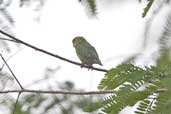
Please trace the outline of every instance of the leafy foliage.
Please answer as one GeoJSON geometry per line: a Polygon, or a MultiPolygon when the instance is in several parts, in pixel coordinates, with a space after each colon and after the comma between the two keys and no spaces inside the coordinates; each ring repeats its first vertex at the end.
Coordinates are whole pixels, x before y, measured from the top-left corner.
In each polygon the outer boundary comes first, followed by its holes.
{"type": "MultiPolygon", "coordinates": [[[[15,114],[51,114],[74,114],[76,109],[78,110],[83,109],[81,108],[91,103],[88,101],[91,99],[89,98],[84,96],[74,97],[76,96],[66,95],[67,94],[63,95],[43,94],[22,94],[16,108],[15,114]]],[[[76,90],[72,82],[68,81],[65,82],[60,84],[60,85],[59,89],[67,91],[74,89],[76,90]],[[70,87],[68,86],[73,85],[70,87]]],[[[10,114],[14,113],[13,112],[12,108],[10,111],[11,111],[10,114]]]]}
{"type": "MultiPolygon", "coordinates": [[[[103,90],[105,89],[114,90],[117,92],[116,93],[105,97],[103,101],[98,101],[100,102],[95,103],[94,110],[101,109],[101,111],[106,113],[109,114],[118,114],[123,108],[127,106],[131,106],[135,105],[138,101],[142,101],[141,102],[136,112],[138,114],[140,113],[145,114],[148,112],[152,112],[153,110],[152,106],[154,102],[149,98],[149,96],[153,96],[154,93],[158,93],[158,89],[163,88],[171,88],[171,84],[169,82],[171,81],[170,76],[170,72],[168,76],[168,72],[163,70],[164,69],[160,69],[160,67],[148,67],[142,68],[135,66],[131,64],[122,64],[108,71],[108,72],[105,76],[100,83],[98,88],[103,90]]],[[[155,108],[153,108],[157,110],[159,109],[155,108]]],[[[85,111],[89,111],[91,110],[87,110],[85,111]]]]}
{"type": "MultiPolygon", "coordinates": [[[[65,95],[42,94],[38,94],[30,93],[31,94],[26,93],[22,93],[20,97],[16,107],[15,114],[71,114],[75,113],[75,110],[80,110],[85,106],[91,104],[92,100],[90,97],[80,96],[74,96],[65,94],[65,95]]],[[[0,94],[0,107],[1,111],[5,114],[13,114],[15,102],[17,101],[14,98],[11,94],[0,94]]],[[[58,88],[58,90],[69,91],[82,91],[77,89],[76,90],[74,83],[73,83],[70,81],[65,81],[65,82],[58,84],[60,83],[56,83],[53,86],[49,84],[46,86],[48,87],[43,89],[50,90],[53,88],[53,89],[58,88]]],[[[46,68],[44,75],[42,79],[37,80],[31,84],[28,85],[32,86],[38,84],[44,84],[44,81],[47,85],[47,82],[51,80],[55,74],[59,69],[59,67],[55,67],[57,68],[46,68]]],[[[11,88],[7,86],[7,84],[10,85],[10,86],[14,84],[14,80],[6,74],[1,72],[0,73],[0,89],[5,91],[6,87],[11,88]]],[[[96,98],[98,97],[93,97],[96,98]]]]}
{"type": "Polygon", "coordinates": [[[161,47],[161,52],[163,50],[170,49],[171,47],[170,43],[171,41],[170,42],[171,32],[171,10],[166,18],[166,20],[165,24],[164,29],[160,38],[159,39],[159,43],[161,47]]]}
{"type": "Polygon", "coordinates": [[[123,109],[127,106],[132,106],[138,103],[139,101],[138,109],[134,112],[137,114],[169,114],[171,111],[171,77],[171,43],[170,44],[171,31],[170,26],[171,28],[171,17],[169,13],[162,35],[159,39],[159,42],[161,46],[160,49],[160,55],[156,62],[156,66],[147,67],[141,68],[137,66],[130,64],[122,64],[116,67],[109,70],[101,81],[98,87],[101,90],[112,90],[116,91],[116,93],[104,97],[104,99],[94,103],[93,110],[91,106],[91,110],[86,110],[88,109],[87,106],[85,111],[89,111],[90,112],[96,110],[100,110],[99,114],[101,114],[101,112],[109,114],[117,114],[123,109]]]}
{"type": "MultiPolygon", "coordinates": [[[[151,85],[144,90],[140,91],[136,91],[146,82],[146,84],[149,80],[154,78],[156,76],[151,73],[151,68],[146,68],[145,70],[139,67],[135,66],[131,64],[123,64],[121,65],[120,65],[116,68],[114,68],[110,70],[109,71],[102,80],[100,84],[99,85],[99,89],[105,89],[116,90],[116,93],[112,95],[105,97],[103,103],[101,103],[102,111],[109,114],[116,114],[120,112],[124,107],[128,105],[130,106],[134,105],[137,101],[142,100],[146,98],[150,95],[152,91],[156,91],[157,90],[157,86],[151,85]]],[[[156,82],[155,80],[154,82],[156,82]]]]}
{"type": "Polygon", "coordinates": [[[97,7],[96,0],[78,0],[78,2],[83,3],[83,4],[86,8],[87,10],[88,8],[88,16],[93,16],[93,17],[97,15],[97,7]]]}
{"type": "Polygon", "coordinates": [[[88,6],[92,14],[95,15],[97,14],[96,9],[96,4],[95,0],[87,0],[88,4],[88,6]]]}
{"type": "Polygon", "coordinates": [[[148,0],[148,4],[147,5],[144,9],[144,11],[142,15],[142,17],[145,17],[147,14],[154,1],[155,0],[148,0]]]}
{"type": "MultiPolygon", "coordinates": [[[[89,10],[90,8],[90,13],[95,16],[96,14],[97,16],[97,6],[95,5],[97,5],[95,0],[86,0],[86,1],[88,5],[89,10]]],[[[143,19],[147,14],[151,7],[154,1],[155,0],[147,0],[148,2],[146,6],[143,10],[144,10],[142,14],[143,19]]],[[[84,0],[79,0],[77,1],[81,2],[84,0]]],[[[139,3],[141,3],[141,0],[138,0],[139,3]]]]}
{"type": "Polygon", "coordinates": [[[154,106],[155,110],[154,110],[150,113],[148,114],[162,114],[160,113],[165,114],[169,114],[171,111],[171,92],[163,92],[165,93],[160,93],[156,100],[158,101],[154,104],[157,106],[154,106]]]}

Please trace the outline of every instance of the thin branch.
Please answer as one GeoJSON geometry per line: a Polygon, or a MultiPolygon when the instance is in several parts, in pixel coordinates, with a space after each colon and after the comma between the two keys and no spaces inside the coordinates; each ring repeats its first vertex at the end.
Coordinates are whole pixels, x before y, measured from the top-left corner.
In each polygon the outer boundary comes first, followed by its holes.
{"type": "Polygon", "coordinates": [[[19,92],[14,106],[13,114],[15,114],[16,108],[17,108],[17,104],[19,100],[19,98],[21,94],[21,92],[19,92]]]}
{"type": "Polygon", "coordinates": [[[17,43],[20,43],[15,40],[13,40],[5,38],[0,38],[0,40],[9,41],[17,43]]]}
{"type": "MultiPolygon", "coordinates": [[[[18,50],[13,54],[9,56],[6,60],[6,62],[11,58],[21,51],[23,49],[19,49],[21,50],[18,50]]],[[[1,67],[0,68],[0,72],[2,70],[5,64],[3,63],[1,67]]]]}
{"type": "Polygon", "coordinates": [[[0,91],[0,94],[13,93],[29,93],[44,94],[56,94],[71,95],[88,95],[103,94],[111,94],[116,92],[114,91],[109,90],[105,91],[90,91],[86,92],[80,91],[60,91],[46,90],[34,90],[25,89],[21,90],[8,90],[0,91]]]}
{"type": "MultiPolygon", "coordinates": [[[[88,95],[103,94],[112,94],[117,92],[113,90],[96,91],[85,91],[87,92],[81,91],[67,91],[53,90],[36,90],[24,89],[22,90],[8,90],[0,91],[0,94],[15,93],[29,93],[44,94],[56,94],[71,95],[88,95]]],[[[171,90],[166,89],[162,88],[157,90],[156,89],[155,93],[166,92],[171,92],[171,90]]]]}
{"type": "MultiPolygon", "coordinates": [[[[23,41],[5,32],[1,30],[0,29],[0,33],[6,36],[7,36],[12,39],[15,40],[15,41],[20,43],[35,50],[46,54],[51,56],[62,60],[73,64],[75,65],[82,66],[82,64],[68,59],[60,56],[47,51],[39,48],[30,44],[23,41]]],[[[107,72],[109,70],[94,67],[91,68],[94,70],[103,72],[107,72]]],[[[90,66],[86,65],[84,67],[89,69],[89,67],[90,66]]]]}
{"type": "Polygon", "coordinates": [[[0,55],[5,64],[11,73],[12,75],[19,85],[21,89],[24,89],[19,81],[9,66],[4,58],[0,52],[0,55]]]}

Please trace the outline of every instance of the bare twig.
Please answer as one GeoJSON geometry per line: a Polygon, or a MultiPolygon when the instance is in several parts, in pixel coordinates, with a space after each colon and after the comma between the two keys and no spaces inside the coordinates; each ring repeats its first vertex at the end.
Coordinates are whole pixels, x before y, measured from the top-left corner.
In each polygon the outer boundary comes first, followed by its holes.
{"type": "MultiPolygon", "coordinates": [[[[71,95],[88,95],[103,94],[112,94],[117,92],[113,90],[96,91],[67,91],[53,90],[36,90],[24,89],[22,90],[8,90],[0,91],[0,94],[15,93],[29,93],[44,94],[56,94],[71,95]]],[[[156,89],[155,93],[166,92],[171,92],[171,90],[166,89],[162,88],[157,90],[156,89]]]]}
{"type": "Polygon", "coordinates": [[[19,98],[21,94],[21,92],[19,92],[14,106],[13,114],[15,114],[16,108],[17,108],[17,104],[19,100],[19,98]]]}
{"type": "Polygon", "coordinates": [[[17,43],[20,43],[15,40],[13,40],[5,38],[0,38],[0,40],[9,41],[17,43]]]}
{"type": "Polygon", "coordinates": [[[12,75],[19,85],[21,89],[24,89],[19,81],[13,72],[4,58],[0,52],[0,55],[5,64],[11,73],[12,75]]]}
{"type": "MultiPolygon", "coordinates": [[[[19,49],[21,50],[18,50],[13,54],[9,56],[6,60],[6,62],[11,58],[21,51],[23,49],[19,49]]],[[[4,65],[4,62],[0,68],[0,71],[3,69],[4,65]]]]}
{"type": "MultiPolygon", "coordinates": [[[[16,41],[17,42],[18,42],[26,46],[36,50],[37,51],[44,53],[51,56],[62,60],[76,65],[81,66],[82,66],[82,64],[68,59],[60,56],[47,51],[39,48],[30,44],[23,41],[5,32],[1,30],[0,29],[0,33],[16,41]]],[[[109,70],[94,67],[91,68],[94,70],[103,72],[107,72],[109,70]]],[[[89,66],[87,65],[83,66],[86,68],[89,68],[89,66]]]]}
{"type": "Polygon", "coordinates": [[[86,92],[80,91],[59,91],[55,90],[57,91],[49,90],[34,90],[25,89],[21,90],[8,90],[0,91],[0,94],[13,93],[29,93],[44,94],[63,94],[67,95],[65,94],[70,95],[87,95],[102,94],[111,94],[116,92],[114,91],[109,90],[103,91],[90,91],[86,92]]]}

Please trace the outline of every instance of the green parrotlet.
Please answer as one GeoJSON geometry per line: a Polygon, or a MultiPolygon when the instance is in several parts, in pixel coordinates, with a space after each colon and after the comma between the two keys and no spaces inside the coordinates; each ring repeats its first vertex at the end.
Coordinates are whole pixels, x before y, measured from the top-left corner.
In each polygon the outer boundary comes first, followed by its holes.
{"type": "Polygon", "coordinates": [[[93,64],[97,64],[102,65],[102,64],[97,53],[95,48],[83,37],[82,36],[79,36],[75,37],[72,41],[73,45],[74,49],[75,47],[76,53],[78,57],[82,63],[81,69],[84,65],[87,65],[91,68],[93,64]]]}

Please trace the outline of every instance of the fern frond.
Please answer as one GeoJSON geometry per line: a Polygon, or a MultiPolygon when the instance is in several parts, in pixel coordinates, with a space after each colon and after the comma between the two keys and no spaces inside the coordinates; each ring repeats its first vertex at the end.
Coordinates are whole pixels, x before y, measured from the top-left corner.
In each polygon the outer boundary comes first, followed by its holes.
{"type": "Polygon", "coordinates": [[[170,114],[171,110],[171,92],[162,92],[164,93],[160,93],[157,98],[156,100],[158,101],[155,103],[155,109],[150,113],[148,114],[170,114]]]}
{"type": "Polygon", "coordinates": [[[101,81],[98,87],[98,88],[102,90],[103,89],[107,89],[105,88],[110,89],[114,89],[120,85],[121,84],[127,81],[128,79],[126,75],[128,74],[126,73],[130,71],[130,67],[132,67],[132,65],[128,64],[123,64],[125,65],[120,65],[116,67],[118,68],[113,68],[107,72],[107,74],[105,76],[101,81]]]}
{"type": "Polygon", "coordinates": [[[91,104],[88,104],[90,105],[85,107],[82,109],[86,112],[92,112],[97,110],[101,108],[102,106],[103,108],[103,105],[107,103],[104,103],[108,101],[100,100],[91,104]]]}
{"type": "MultiPolygon", "coordinates": [[[[156,86],[152,86],[152,85],[145,90],[143,91],[136,91],[141,85],[138,87],[133,87],[133,86],[128,84],[128,85],[126,84],[117,91],[116,94],[111,95],[106,97],[103,103],[101,102],[103,104],[101,111],[106,113],[109,114],[118,114],[124,107],[128,106],[132,106],[140,100],[143,100],[153,93],[152,91],[156,91],[157,87],[156,86]]],[[[141,107],[140,109],[142,109],[141,107]]]]}
{"type": "Polygon", "coordinates": [[[103,89],[114,89],[120,85],[126,82],[128,82],[132,84],[138,84],[142,85],[142,80],[148,80],[149,77],[152,78],[151,75],[150,67],[149,70],[146,66],[146,69],[143,69],[139,67],[135,66],[131,64],[123,64],[118,66],[115,68],[111,68],[113,69],[109,70],[105,76],[101,81],[98,87],[98,88],[102,90],[103,89]],[[139,82],[139,83],[136,82],[140,81],[139,82]]]}
{"type": "MultiPolygon", "coordinates": [[[[155,91],[159,88],[158,87],[153,85],[150,86],[145,89],[146,90],[140,91],[135,91],[140,87],[142,86],[140,85],[136,87],[131,86],[133,85],[125,85],[124,87],[120,88],[120,89],[116,94],[109,97],[110,101],[108,104],[111,104],[109,105],[105,104],[107,105],[102,111],[107,113],[108,114],[117,114],[126,106],[132,106],[138,102],[138,101],[143,100],[145,99],[155,91]]],[[[141,110],[144,108],[140,108],[141,110]]]]}
{"type": "Polygon", "coordinates": [[[156,73],[158,70],[158,73],[160,73],[161,80],[163,76],[164,77],[166,77],[163,79],[168,78],[169,78],[168,81],[171,77],[171,53],[170,49],[169,49],[163,48],[165,49],[162,49],[160,58],[157,60],[157,62],[156,73]]]}
{"type": "MultiPolygon", "coordinates": [[[[140,91],[140,93],[144,95],[144,98],[138,100],[141,101],[138,107],[137,106],[137,111],[134,112],[137,114],[149,114],[149,111],[150,113],[153,109],[154,103],[156,100],[156,96],[152,93],[155,93],[159,87],[160,84],[161,86],[161,83],[157,81],[155,82],[149,86],[143,91],[140,91]],[[150,98],[153,97],[153,99],[150,98]]],[[[140,97],[138,96],[137,96],[138,98],[140,97]]]]}
{"type": "Polygon", "coordinates": [[[105,101],[101,101],[94,103],[91,107],[85,108],[88,109],[84,111],[88,112],[90,111],[90,112],[94,111],[98,109],[101,109],[101,111],[106,113],[109,114],[118,114],[124,107],[128,106],[132,106],[140,100],[143,100],[153,93],[153,92],[157,90],[158,87],[153,85],[150,86],[146,89],[142,91],[137,91],[137,89],[141,87],[144,83],[135,82],[134,84],[123,84],[116,93],[105,97],[104,100],[105,101]]]}
{"type": "Polygon", "coordinates": [[[147,6],[143,9],[144,11],[142,14],[143,19],[147,14],[152,5],[154,1],[155,0],[148,0],[148,2],[147,6]]]}
{"type": "Polygon", "coordinates": [[[169,69],[171,72],[171,64],[169,68],[167,65],[166,65],[162,67],[153,67],[155,66],[141,68],[137,66],[135,66],[131,64],[123,64],[121,65],[120,65],[115,68],[113,68],[106,73],[104,78],[100,83],[98,88],[101,89],[115,89],[116,93],[114,94],[109,95],[104,98],[104,100],[100,100],[99,102],[94,103],[91,107],[87,108],[87,110],[85,111],[91,112],[100,109],[103,113],[112,114],[118,114],[121,110],[127,106],[131,106],[135,105],[138,101],[142,101],[141,102],[136,112],[138,114],[146,114],[151,113],[154,109],[155,111],[154,103],[156,103],[156,99],[157,97],[153,95],[160,94],[157,89],[164,88],[171,88],[171,77],[170,73],[168,74],[169,69]],[[154,96],[154,100],[151,100],[150,96],[154,96]]]}

